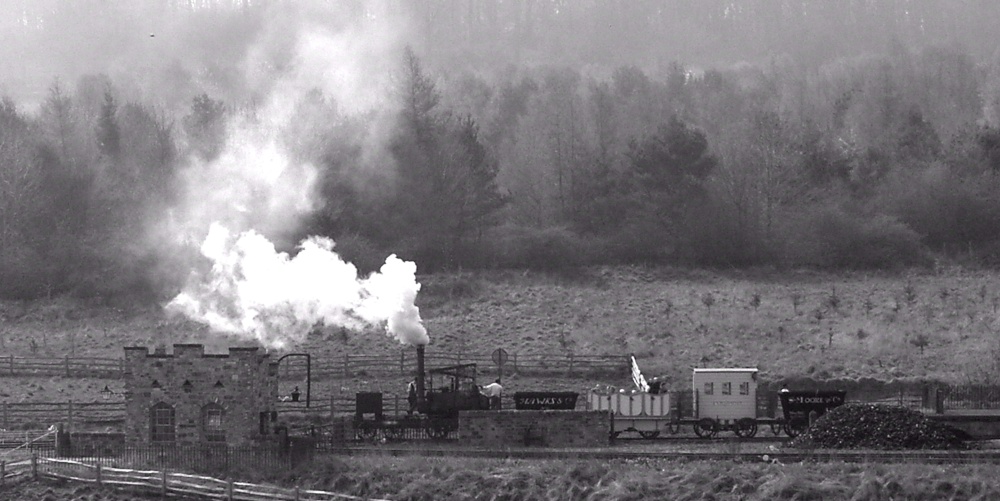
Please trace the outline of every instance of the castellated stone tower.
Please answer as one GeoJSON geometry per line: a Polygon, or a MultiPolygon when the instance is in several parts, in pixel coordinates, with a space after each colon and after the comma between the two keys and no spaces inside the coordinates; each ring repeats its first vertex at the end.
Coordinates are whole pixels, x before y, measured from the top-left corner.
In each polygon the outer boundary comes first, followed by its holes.
{"type": "Polygon", "coordinates": [[[270,361],[268,354],[258,352],[258,348],[230,348],[228,354],[206,354],[202,344],[174,344],[172,355],[164,349],[151,353],[144,347],[125,347],[126,442],[134,444],[188,445],[214,443],[233,445],[251,445],[272,435],[278,395],[277,363],[270,361]]]}

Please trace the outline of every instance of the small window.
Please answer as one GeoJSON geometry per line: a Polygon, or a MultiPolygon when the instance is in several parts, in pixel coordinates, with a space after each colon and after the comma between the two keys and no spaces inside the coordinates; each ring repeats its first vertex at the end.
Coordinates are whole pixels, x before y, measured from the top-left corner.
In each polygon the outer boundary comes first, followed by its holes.
{"type": "Polygon", "coordinates": [[[722,392],[721,390],[722,395],[730,395],[732,394],[731,389],[731,382],[724,382],[722,385],[722,392]]]}
{"type": "Polygon", "coordinates": [[[740,395],[749,395],[750,393],[750,383],[748,382],[743,382],[741,383],[740,384],[740,390],[739,388],[740,395]]]}
{"type": "Polygon", "coordinates": [[[173,406],[166,403],[161,402],[154,405],[151,409],[151,442],[156,443],[171,443],[175,441],[175,416],[173,406]]]}
{"type": "Polygon", "coordinates": [[[712,395],[714,392],[714,383],[712,382],[706,382],[704,386],[704,394],[707,395],[712,395]]]}
{"type": "Polygon", "coordinates": [[[219,404],[209,404],[202,408],[202,422],[204,438],[206,442],[226,442],[226,435],[224,425],[224,410],[219,404]]]}

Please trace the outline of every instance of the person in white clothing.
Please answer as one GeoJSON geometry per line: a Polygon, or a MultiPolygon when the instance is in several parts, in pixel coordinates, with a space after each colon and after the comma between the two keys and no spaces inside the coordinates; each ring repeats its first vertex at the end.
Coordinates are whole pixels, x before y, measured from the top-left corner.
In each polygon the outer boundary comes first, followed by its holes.
{"type": "Polygon", "coordinates": [[[489,398],[490,410],[499,410],[501,407],[501,397],[503,390],[499,377],[495,382],[483,387],[481,393],[483,395],[489,398]]]}

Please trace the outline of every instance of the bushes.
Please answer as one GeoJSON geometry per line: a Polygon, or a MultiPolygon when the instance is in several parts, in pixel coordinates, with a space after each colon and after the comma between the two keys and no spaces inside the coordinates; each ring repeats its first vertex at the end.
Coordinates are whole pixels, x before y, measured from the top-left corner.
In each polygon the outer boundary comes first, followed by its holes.
{"type": "Polygon", "coordinates": [[[827,206],[806,214],[793,225],[792,231],[795,235],[786,247],[786,251],[793,262],[824,267],[860,269],[883,268],[895,268],[927,264],[928,258],[920,242],[920,236],[905,225],[888,216],[850,213],[838,207],[827,206]]]}
{"type": "Polygon", "coordinates": [[[896,217],[923,237],[923,242],[934,249],[945,249],[949,246],[964,248],[988,244],[996,240],[1000,227],[1000,201],[996,197],[997,180],[991,175],[962,179],[945,166],[936,165],[917,173],[898,173],[884,188],[876,201],[881,208],[896,217]]]}
{"type": "Polygon", "coordinates": [[[490,231],[484,239],[488,243],[481,246],[481,253],[486,256],[486,262],[494,267],[529,269],[548,271],[575,267],[591,263],[600,246],[577,235],[568,229],[560,226],[537,228],[513,225],[506,225],[490,231]]]}

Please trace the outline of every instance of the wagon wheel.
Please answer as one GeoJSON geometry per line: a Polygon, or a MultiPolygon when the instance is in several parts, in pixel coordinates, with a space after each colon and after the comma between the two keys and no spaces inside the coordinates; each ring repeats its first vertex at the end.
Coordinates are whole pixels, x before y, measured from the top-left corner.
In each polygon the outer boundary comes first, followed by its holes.
{"type": "Polygon", "coordinates": [[[718,425],[716,421],[710,418],[702,418],[694,424],[694,431],[697,436],[701,438],[710,438],[716,435],[718,431],[718,425]]]}
{"type": "Polygon", "coordinates": [[[661,433],[657,430],[654,430],[650,431],[639,431],[640,436],[645,439],[653,439],[657,438],[660,434],[661,433]]]}
{"type": "Polygon", "coordinates": [[[790,437],[794,438],[796,437],[808,428],[808,423],[801,420],[794,420],[787,422],[784,426],[784,430],[786,434],[790,437]]]}
{"type": "Polygon", "coordinates": [[[740,418],[735,424],[734,431],[737,436],[744,438],[751,438],[755,436],[758,430],[758,426],[756,420],[752,418],[740,418]]]}
{"type": "Polygon", "coordinates": [[[769,426],[771,431],[774,436],[778,436],[782,432],[784,421],[782,420],[778,420],[776,421],[772,421],[769,426]]]}
{"type": "Polygon", "coordinates": [[[681,423],[677,420],[672,420],[667,422],[665,426],[665,430],[670,434],[677,434],[680,430],[681,423]]]}

